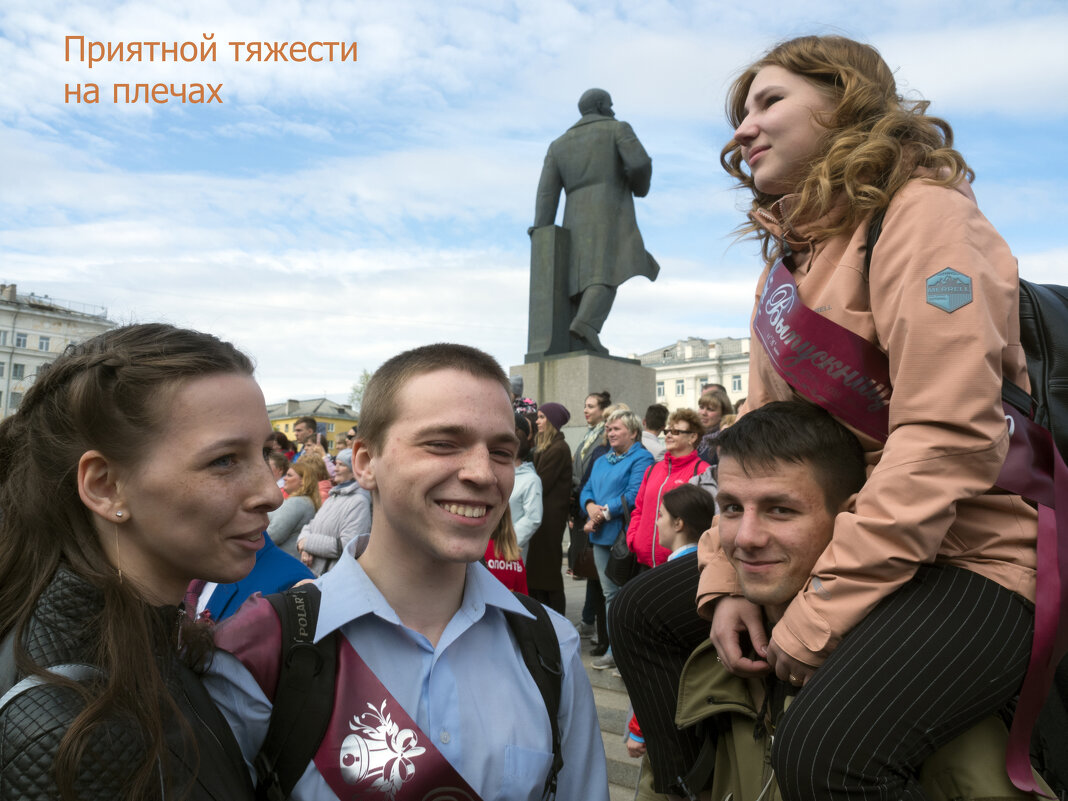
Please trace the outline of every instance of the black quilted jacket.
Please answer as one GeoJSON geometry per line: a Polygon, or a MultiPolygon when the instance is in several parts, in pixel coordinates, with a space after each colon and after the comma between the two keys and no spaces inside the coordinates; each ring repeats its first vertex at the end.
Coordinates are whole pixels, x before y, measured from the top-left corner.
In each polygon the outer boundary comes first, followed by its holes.
{"type": "MultiPolygon", "coordinates": [[[[62,736],[83,706],[75,692],[44,684],[21,694],[0,712],[0,800],[51,801],[58,798],[51,762],[62,736]]],[[[173,696],[193,730],[200,756],[195,778],[184,798],[188,801],[230,801],[253,798],[250,779],[233,736],[196,676],[175,659],[170,683],[173,696]]],[[[33,661],[43,666],[86,661],[94,634],[91,618],[101,601],[98,591],[68,570],[61,568],[38,602],[24,642],[33,661]]],[[[130,721],[115,720],[102,727],[97,736],[92,737],[75,784],[78,801],[113,801],[121,797],[134,768],[142,761],[144,750],[138,730],[130,721]]],[[[177,724],[168,731],[173,778],[159,793],[168,801],[179,799],[197,762],[189,748],[183,746],[177,724]]]]}

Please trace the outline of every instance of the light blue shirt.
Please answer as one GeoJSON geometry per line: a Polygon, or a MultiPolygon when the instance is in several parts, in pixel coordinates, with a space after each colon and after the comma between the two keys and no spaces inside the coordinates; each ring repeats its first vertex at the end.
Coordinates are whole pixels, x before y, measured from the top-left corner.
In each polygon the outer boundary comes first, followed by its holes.
{"type": "MultiPolygon", "coordinates": [[[[502,609],[531,617],[513,595],[478,562],[468,566],[462,605],[447,625],[435,649],[424,635],[405,627],[354,557],[367,540],[362,536],[350,543],[336,566],[317,581],[323,596],[314,640],[339,628],[367,665],[444,756],[485,801],[540,800],[552,758],[550,727],[541,695],[516,648],[502,609]]],[[[580,642],[576,629],[564,617],[548,610],[561,646],[563,672],[559,718],[564,766],[559,775],[557,800],[608,799],[606,762],[591,688],[580,659],[580,642]]],[[[271,706],[251,674],[230,653],[218,652],[204,680],[209,692],[231,726],[254,778],[251,764],[266,735],[271,706]]],[[[290,796],[297,801],[333,801],[337,798],[311,762],[290,796]]]]}

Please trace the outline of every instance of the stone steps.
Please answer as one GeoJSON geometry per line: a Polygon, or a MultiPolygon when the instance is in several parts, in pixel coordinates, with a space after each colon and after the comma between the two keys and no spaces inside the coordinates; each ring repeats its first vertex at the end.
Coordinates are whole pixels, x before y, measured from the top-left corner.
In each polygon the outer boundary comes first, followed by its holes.
{"type": "MultiPolygon", "coordinates": [[[[591,666],[592,660],[589,640],[582,640],[582,659],[593,690],[606,757],[611,801],[633,801],[639,773],[639,760],[633,759],[628,755],[623,739],[623,735],[630,717],[630,704],[623,681],[614,675],[612,670],[594,670],[591,666]]],[[[565,575],[565,592],[567,600],[567,617],[575,624],[579,623],[581,609],[585,598],[585,581],[576,581],[565,575]]]]}
{"type": "Polygon", "coordinates": [[[630,704],[622,679],[613,675],[611,670],[594,670],[590,665],[592,659],[588,652],[588,644],[584,641],[585,651],[583,659],[593,690],[607,763],[607,770],[610,786],[625,793],[622,797],[633,798],[633,793],[638,777],[639,762],[628,755],[623,738],[630,715],[630,704]]]}

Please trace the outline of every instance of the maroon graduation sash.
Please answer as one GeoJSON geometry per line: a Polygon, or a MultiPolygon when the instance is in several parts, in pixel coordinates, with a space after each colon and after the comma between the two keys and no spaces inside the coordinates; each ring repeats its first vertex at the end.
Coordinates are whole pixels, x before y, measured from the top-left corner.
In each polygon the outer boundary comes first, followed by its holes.
{"type": "MultiPolygon", "coordinates": [[[[329,787],[343,801],[482,801],[477,792],[466,782],[395,699],[339,631],[334,703],[327,730],[312,761],[329,787]]],[[[215,629],[216,646],[237,656],[272,703],[278,686],[282,628],[271,603],[257,593],[247,601],[238,614],[215,629]]]]}
{"type": "Polygon", "coordinates": [[[378,801],[481,801],[480,796],[459,774],[393,697],[344,636],[339,641],[338,666],[334,708],[322,743],[314,758],[315,765],[326,782],[340,799],[374,799],[378,801]]]}
{"type": "MultiPolygon", "coordinates": [[[[1038,504],[1038,520],[1035,627],[1030,661],[1011,728],[1006,762],[1010,779],[1019,790],[1042,794],[1033,777],[1029,756],[1030,735],[1052,681],[1054,670],[1068,649],[1068,628],[1060,612],[1068,608],[1068,468],[1048,432],[1009,403],[1002,403],[1010,430],[1010,449],[995,486],[1031,500],[1038,504]],[[1065,534],[1058,541],[1057,529],[1065,534]]],[[[806,307],[801,301],[791,272],[780,259],[768,275],[754,316],[753,330],[777,373],[800,395],[820,406],[845,423],[878,441],[887,441],[891,387],[888,358],[874,344],[806,307]]]]}
{"type": "Polygon", "coordinates": [[[872,438],[885,441],[888,429],[889,398],[892,390],[887,357],[883,353],[859,336],[806,307],[801,301],[791,273],[781,259],[769,274],[761,295],[753,325],[753,330],[777,372],[800,394],[872,438]]]}

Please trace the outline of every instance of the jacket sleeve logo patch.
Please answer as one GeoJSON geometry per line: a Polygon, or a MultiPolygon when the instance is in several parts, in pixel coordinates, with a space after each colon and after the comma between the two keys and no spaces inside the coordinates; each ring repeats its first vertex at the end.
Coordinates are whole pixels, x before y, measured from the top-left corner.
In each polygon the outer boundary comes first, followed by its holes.
{"type": "Polygon", "coordinates": [[[951,313],[973,301],[972,279],[968,276],[951,268],[947,268],[926,279],[926,303],[951,313]]]}

